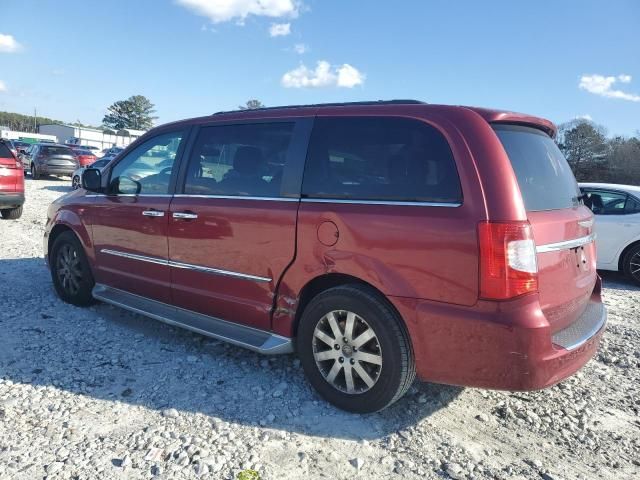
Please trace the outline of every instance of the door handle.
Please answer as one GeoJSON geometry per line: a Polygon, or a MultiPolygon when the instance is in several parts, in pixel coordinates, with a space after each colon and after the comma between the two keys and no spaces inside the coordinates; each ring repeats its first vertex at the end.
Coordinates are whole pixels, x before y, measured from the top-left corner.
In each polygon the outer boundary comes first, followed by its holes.
{"type": "Polygon", "coordinates": [[[164,211],[152,210],[146,210],[142,212],[143,217],[144,216],[153,217],[163,217],[165,212],[164,211]]]}
{"type": "Polygon", "coordinates": [[[188,212],[174,212],[172,215],[174,219],[181,219],[188,220],[197,219],[198,215],[194,213],[188,212]]]}

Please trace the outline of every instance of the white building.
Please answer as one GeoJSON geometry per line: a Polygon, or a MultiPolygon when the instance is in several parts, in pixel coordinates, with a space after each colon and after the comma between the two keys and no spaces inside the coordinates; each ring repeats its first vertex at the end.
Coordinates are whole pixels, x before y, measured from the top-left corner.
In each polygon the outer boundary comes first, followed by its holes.
{"type": "Polygon", "coordinates": [[[41,134],[55,135],[58,143],[67,144],[93,146],[102,149],[110,148],[114,146],[125,147],[145,133],[145,131],[129,129],[124,129],[116,131],[108,130],[100,130],[91,128],[60,124],[50,124],[46,125],[40,125],[38,129],[41,134]]]}
{"type": "Polygon", "coordinates": [[[25,141],[25,142],[32,143],[40,141],[45,141],[56,142],[57,140],[55,136],[51,135],[40,134],[27,132],[14,131],[4,127],[0,127],[0,138],[25,141]]]}

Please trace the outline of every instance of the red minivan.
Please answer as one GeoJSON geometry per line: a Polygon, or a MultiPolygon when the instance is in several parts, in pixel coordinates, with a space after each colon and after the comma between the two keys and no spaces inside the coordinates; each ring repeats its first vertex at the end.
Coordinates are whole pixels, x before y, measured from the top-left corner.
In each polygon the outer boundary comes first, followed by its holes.
{"type": "Polygon", "coordinates": [[[25,198],[24,176],[22,163],[17,158],[11,149],[9,144],[0,138],[0,216],[4,219],[17,219],[21,217],[25,198]]]}
{"type": "Polygon", "coordinates": [[[506,390],[530,390],[551,386],[579,370],[595,353],[607,319],[596,267],[592,213],[583,203],[571,169],[554,142],[555,126],[547,120],[510,112],[399,100],[285,107],[221,113],[160,126],[145,134],[102,170],[87,169],[82,188],[54,202],[49,209],[44,244],[55,288],[63,301],[85,306],[96,299],[262,353],[297,353],[311,384],[330,402],[352,412],[373,412],[384,408],[400,398],[414,380],[506,390]]]}

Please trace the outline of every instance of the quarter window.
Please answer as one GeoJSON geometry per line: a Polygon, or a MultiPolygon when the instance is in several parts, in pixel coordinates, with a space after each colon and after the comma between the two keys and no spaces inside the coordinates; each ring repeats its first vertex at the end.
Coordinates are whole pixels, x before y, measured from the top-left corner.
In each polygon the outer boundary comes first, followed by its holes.
{"type": "Polygon", "coordinates": [[[408,201],[454,203],[460,202],[462,197],[460,183],[452,153],[444,136],[437,129],[416,120],[397,118],[360,117],[356,118],[341,117],[337,118],[320,118],[315,121],[304,174],[303,193],[306,197],[321,198],[389,201],[408,201]]]}
{"type": "Polygon", "coordinates": [[[190,156],[187,168],[184,191],[185,194],[242,196],[260,196],[275,197],[279,196],[289,146],[291,142],[294,123],[266,123],[204,127],[200,130],[190,156]]]}
{"type": "Polygon", "coordinates": [[[183,140],[184,132],[173,132],[159,135],[145,142],[126,155],[112,168],[109,190],[111,194],[169,194],[169,184],[178,150],[183,140]]]}
{"type": "Polygon", "coordinates": [[[630,214],[640,213],[640,202],[637,198],[629,197],[626,204],[625,209],[625,213],[630,214]]]}

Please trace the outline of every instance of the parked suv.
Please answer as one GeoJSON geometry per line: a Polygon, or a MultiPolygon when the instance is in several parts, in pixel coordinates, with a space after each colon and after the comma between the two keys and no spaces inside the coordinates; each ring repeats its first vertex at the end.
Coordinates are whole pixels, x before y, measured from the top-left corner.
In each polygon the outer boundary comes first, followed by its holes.
{"type": "Polygon", "coordinates": [[[22,214],[24,201],[25,201],[24,177],[22,164],[16,157],[10,148],[9,143],[3,139],[0,139],[0,216],[5,219],[18,219],[22,214]]]}
{"type": "Polygon", "coordinates": [[[76,155],[68,146],[45,143],[33,145],[25,154],[29,163],[29,168],[32,179],[38,179],[43,175],[72,176],[73,172],[79,168],[80,164],[76,155]]]}
{"type": "Polygon", "coordinates": [[[297,352],[310,382],[329,402],[352,412],[373,412],[384,408],[401,397],[417,376],[422,381],[511,390],[529,390],[550,386],[573,374],[595,354],[607,317],[600,297],[601,283],[596,271],[592,212],[581,203],[577,183],[552,138],[557,130],[549,121],[527,115],[476,108],[429,105],[412,100],[274,108],[224,113],[163,125],[145,134],[101,171],[89,168],[83,174],[83,188],[58,199],[49,209],[44,244],[55,288],[63,301],[84,306],[97,299],[263,353],[297,352]]]}

